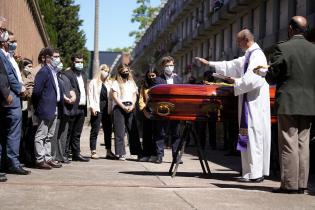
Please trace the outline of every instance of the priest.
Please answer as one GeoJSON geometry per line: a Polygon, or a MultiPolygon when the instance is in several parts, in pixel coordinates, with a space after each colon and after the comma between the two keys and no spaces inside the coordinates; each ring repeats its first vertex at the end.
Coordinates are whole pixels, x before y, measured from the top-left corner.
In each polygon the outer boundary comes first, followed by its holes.
{"type": "Polygon", "coordinates": [[[215,62],[206,60],[202,58],[194,58],[204,64],[214,67],[217,74],[221,74],[229,77],[228,81],[234,84],[234,92],[235,96],[239,96],[238,108],[239,130],[237,149],[241,152],[242,168],[242,176],[237,180],[241,182],[262,182],[265,176],[269,175],[271,137],[270,100],[269,93],[269,86],[265,79],[257,75],[252,71],[258,66],[267,66],[267,60],[262,50],[254,40],[254,36],[248,29],[244,29],[237,34],[237,44],[245,53],[245,55],[230,61],[215,62]]]}

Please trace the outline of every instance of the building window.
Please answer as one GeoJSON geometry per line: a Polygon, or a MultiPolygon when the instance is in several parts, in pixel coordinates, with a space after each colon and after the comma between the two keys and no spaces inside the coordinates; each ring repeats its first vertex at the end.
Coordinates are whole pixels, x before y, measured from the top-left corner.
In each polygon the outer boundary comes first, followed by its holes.
{"type": "Polygon", "coordinates": [[[279,15],[280,13],[280,29],[284,29],[287,28],[288,24],[288,18],[289,4],[288,0],[280,0],[279,15]]]}
{"type": "Polygon", "coordinates": [[[254,35],[254,36],[257,40],[260,39],[260,29],[259,31],[260,27],[260,7],[256,7],[258,8],[254,9],[253,14],[253,31],[252,31],[254,35]]]}
{"type": "Polygon", "coordinates": [[[242,24],[241,23],[242,29],[247,28],[249,28],[249,15],[247,14],[245,15],[241,18],[242,24]]]}
{"type": "Polygon", "coordinates": [[[213,2],[213,7],[212,8],[214,12],[218,11],[224,4],[224,0],[215,0],[211,1],[213,2]]]}
{"type": "Polygon", "coordinates": [[[306,6],[307,4],[307,0],[298,0],[300,1],[296,1],[296,14],[302,16],[307,16],[307,6],[306,6]]]}
{"type": "Polygon", "coordinates": [[[274,20],[275,22],[273,12],[274,11],[273,2],[272,0],[268,0],[266,3],[266,36],[271,35],[273,32],[274,20]]]}

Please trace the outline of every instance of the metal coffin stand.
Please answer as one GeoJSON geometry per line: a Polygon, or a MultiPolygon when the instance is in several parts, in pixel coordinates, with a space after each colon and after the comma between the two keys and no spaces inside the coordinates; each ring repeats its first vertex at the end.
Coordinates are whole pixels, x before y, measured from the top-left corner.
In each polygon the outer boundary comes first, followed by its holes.
{"type": "Polygon", "coordinates": [[[180,142],[170,167],[169,174],[173,177],[175,177],[182,156],[184,152],[187,140],[192,137],[197,147],[198,156],[202,170],[204,174],[211,174],[210,168],[207,161],[205,151],[201,149],[200,139],[193,124],[196,121],[207,121],[210,116],[214,114],[219,122],[223,116],[226,119],[237,119],[237,101],[233,93],[233,86],[214,84],[212,85],[159,85],[150,89],[149,94],[149,100],[148,105],[151,111],[151,119],[156,120],[172,120],[183,121],[185,126],[181,136],[180,142]]]}

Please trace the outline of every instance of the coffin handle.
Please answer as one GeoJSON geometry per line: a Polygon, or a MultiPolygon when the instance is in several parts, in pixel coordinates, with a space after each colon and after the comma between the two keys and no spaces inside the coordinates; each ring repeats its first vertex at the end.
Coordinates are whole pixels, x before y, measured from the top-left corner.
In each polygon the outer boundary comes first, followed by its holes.
{"type": "Polygon", "coordinates": [[[167,102],[161,102],[157,104],[156,113],[160,116],[166,116],[170,114],[172,110],[176,109],[175,108],[175,105],[171,103],[167,102]]]}

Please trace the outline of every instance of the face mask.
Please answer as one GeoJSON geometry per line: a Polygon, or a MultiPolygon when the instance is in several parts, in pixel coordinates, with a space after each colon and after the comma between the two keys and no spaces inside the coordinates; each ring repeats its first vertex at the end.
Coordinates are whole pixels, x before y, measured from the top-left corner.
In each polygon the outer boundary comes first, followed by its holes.
{"type": "Polygon", "coordinates": [[[128,72],[126,73],[120,73],[120,74],[123,79],[127,79],[129,77],[129,73],[128,72]]]}
{"type": "Polygon", "coordinates": [[[108,76],[108,72],[102,71],[101,74],[101,75],[105,80],[108,76]]]}
{"type": "Polygon", "coordinates": [[[30,68],[26,66],[24,69],[24,71],[29,72],[31,72],[31,68],[30,68]]]}
{"type": "Polygon", "coordinates": [[[174,66],[168,66],[164,68],[164,72],[168,75],[171,75],[172,74],[174,70],[174,66]]]}
{"type": "Polygon", "coordinates": [[[59,71],[61,71],[63,68],[63,63],[61,61],[57,66],[56,70],[57,69],[59,71]]]}
{"type": "Polygon", "coordinates": [[[9,37],[9,33],[6,31],[2,32],[2,34],[0,36],[0,40],[1,42],[5,42],[8,41],[9,37]]]}
{"type": "Polygon", "coordinates": [[[8,51],[11,53],[15,51],[17,47],[17,43],[15,42],[13,43],[8,43],[8,51]]]}
{"type": "Polygon", "coordinates": [[[83,67],[83,63],[75,63],[74,67],[75,67],[76,70],[81,71],[82,71],[83,67]]]}
{"type": "Polygon", "coordinates": [[[56,58],[52,58],[52,62],[51,65],[56,68],[61,62],[60,57],[56,58]]]}

